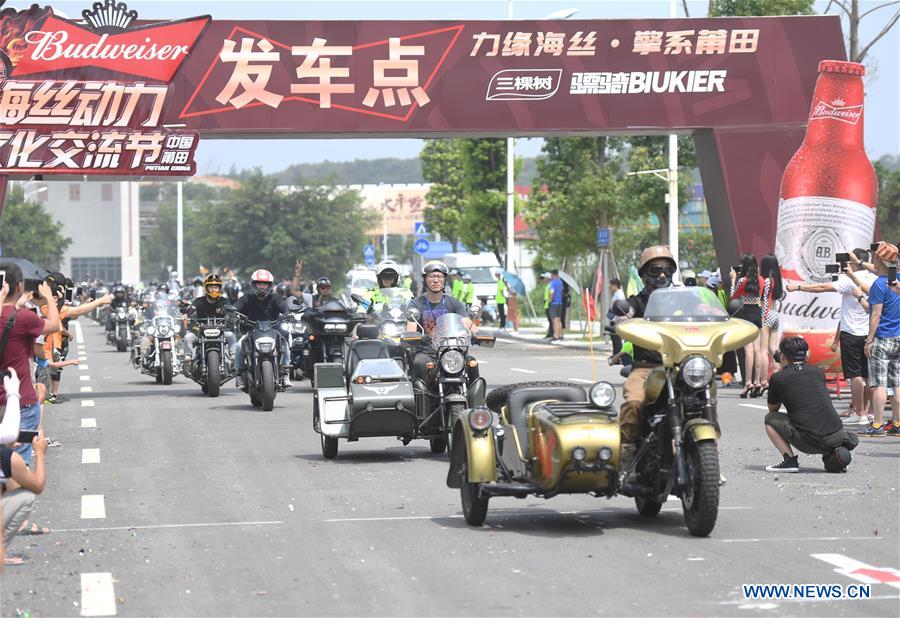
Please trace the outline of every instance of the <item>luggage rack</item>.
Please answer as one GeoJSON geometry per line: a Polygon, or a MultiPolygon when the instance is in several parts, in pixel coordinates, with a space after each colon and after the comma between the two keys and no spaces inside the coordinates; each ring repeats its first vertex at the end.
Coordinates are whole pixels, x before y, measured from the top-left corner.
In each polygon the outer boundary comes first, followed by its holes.
{"type": "Polygon", "coordinates": [[[589,402],[560,402],[546,403],[541,406],[545,408],[551,413],[559,417],[568,416],[587,413],[592,414],[602,414],[611,419],[617,418],[618,412],[614,409],[603,409],[595,407],[589,402]]]}

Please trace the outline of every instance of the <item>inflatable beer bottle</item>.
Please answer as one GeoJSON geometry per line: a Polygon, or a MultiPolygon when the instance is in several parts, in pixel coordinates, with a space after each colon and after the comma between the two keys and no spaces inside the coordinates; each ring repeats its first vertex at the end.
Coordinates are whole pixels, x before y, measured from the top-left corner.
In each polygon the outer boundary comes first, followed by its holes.
{"type": "MultiPolygon", "coordinates": [[[[863,119],[864,90],[862,78],[866,67],[857,63],[827,60],[821,61],[805,138],[786,168],[782,179],[777,220],[776,252],[785,283],[815,283],[830,282],[833,276],[826,272],[826,265],[835,263],[836,254],[848,252],[855,248],[868,248],[872,240],[876,221],[877,187],[875,172],[864,148],[863,119]]],[[[802,292],[787,293],[780,306],[780,328],[783,336],[798,334],[806,338],[810,346],[810,362],[821,365],[826,371],[840,371],[839,355],[830,350],[841,308],[841,296],[836,293],[813,294],[802,292]]]]}

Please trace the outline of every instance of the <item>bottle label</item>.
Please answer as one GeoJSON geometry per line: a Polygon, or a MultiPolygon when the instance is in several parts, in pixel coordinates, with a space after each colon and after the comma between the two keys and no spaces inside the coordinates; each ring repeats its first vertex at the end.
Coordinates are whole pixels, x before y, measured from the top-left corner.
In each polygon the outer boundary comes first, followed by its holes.
{"type": "MultiPolygon", "coordinates": [[[[826,266],[836,263],[836,255],[857,248],[868,248],[873,237],[876,218],[876,209],[854,201],[830,197],[801,196],[780,201],[778,212],[775,254],[779,261],[785,283],[818,283],[831,282],[833,273],[826,272],[826,266]]],[[[840,315],[842,298],[836,293],[817,294],[804,292],[791,292],[786,294],[779,307],[780,328],[788,333],[803,330],[833,330],[840,315]]]]}
{"type": "Polygon", "coordinates": [[[830,119],[835,120],[849,124],[856,125],[862,116],[863,109],[863,105],[845,106],[843,100],[839,99],[835,99],[830,104],[823,101],[816,102],[811,112],[809,120],[830,119]]]}

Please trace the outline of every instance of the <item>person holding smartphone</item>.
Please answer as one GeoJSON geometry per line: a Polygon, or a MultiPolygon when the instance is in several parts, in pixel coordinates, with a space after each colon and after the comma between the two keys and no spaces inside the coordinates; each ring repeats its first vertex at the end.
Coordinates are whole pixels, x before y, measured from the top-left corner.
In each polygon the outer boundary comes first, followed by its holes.
{"type": "MultiPolygon", "coordinates": [[[[20,381],[19,391],[21,410],[20,428],[34,430],[39,427],[41,420],[41,408],[31,376],[30,363],[34,353],[34,344],[37,337],[42,334],[46,335],[58,332],[61,326],[57,305],[50,286],[45,282],[40,283],[37,291],[47,306],[46,318],[41,319],[35,312],[21,309],[32,293],[25,294],[24,280],[21,268],[17,264],[0,262],[0,271],[4,272],[9,291],[4,301],[0,315],[0,334],[9,327],[9,334],[0,356],[0,370],[14,368],[20,381]]],[[[16,448],[27,466],[32,464],[32,444],[24,444],[16,448]]],[[[6,405],[7,395],[6,389],[0,389],[0,405],[6,405]]]]}

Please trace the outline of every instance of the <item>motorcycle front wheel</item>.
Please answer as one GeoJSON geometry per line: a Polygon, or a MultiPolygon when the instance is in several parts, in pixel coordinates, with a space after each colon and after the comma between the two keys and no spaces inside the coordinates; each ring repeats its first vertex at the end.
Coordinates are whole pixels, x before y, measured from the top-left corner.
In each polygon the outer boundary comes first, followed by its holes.
{"type": "Polygon", "coordinates": [[[682,493],[682,503],[685,522],[690,533],[695,536],[709,536],[715,525],[718,511],[720,474],[717,447],[714,441],[706,441],[695,443],[692,439],[685,442],[685,455],[688,480],[688,485],[682,493]]]}
{"type": "Polygon", "coordinates": [[[211,350],[207,353],[206,388],[206,394],[210,397],[216,397],[219,395],[221,382],[221,375],[220,358],[218,350],[211,350]]]}
{"type": "Polygon", "coordinates": [[[480,483],[469,483],[467,479],[467,463],[464,461],[461,468],[461,483],[460,485],[462,509],[466,523],[472,526],[481,526],[485,521],[489,504],[489,497],[480,495],[480,483]]]}
{"type": "Polygon", "coordinates": [[[640,515],[647,517],[652,517],[657,515],[661,511],[662,502],[652,497],[642,496],[635,496],[635,504],[640,515]]]}
{"type": "Polygon", "coordinates": [[[161,352],[161,382],[165,385],[171,385],[173,377],[173,361],[171,351],[161,352]]]}
{"type": "Polygon", "coordinates": [[[118,338],[116,344],[118,352],[126,352],[128,343],[126,339],[124,335],[118,338]]]}
{"type": "Polygon", "coordinates": [[[260,376],[261,380],[260,389],[260,398],[262,407],[264,411],[270,411],[274,408],[275,392],[275,374],[273,364],[271,360],[262,360],[260,368],[260,376]]]}

